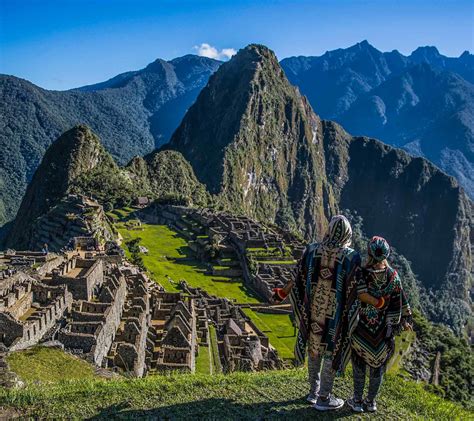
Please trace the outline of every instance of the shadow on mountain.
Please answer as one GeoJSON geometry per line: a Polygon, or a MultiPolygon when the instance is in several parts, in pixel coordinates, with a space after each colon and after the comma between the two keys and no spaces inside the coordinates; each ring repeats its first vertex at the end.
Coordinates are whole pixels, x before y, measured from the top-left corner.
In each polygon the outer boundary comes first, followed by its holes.
{"type": "Polygon", "coordinates": [[[119,419],[162,420],[191,419],[213,419],[217,420],[230,419],[248,420],[279,419],[296,419],[300,420],[311,419],[332,420],[344,418],[353,415],[349,408],[345,407],[332,413],[317,412],[300,399],[277,402],[269,401],[256,404],[243,404],[227,399],[221,399],[213,398],[171,405],[144,410],[129,409],[126,402],[104,408],[98,415],[88,420],[119,419]]]}

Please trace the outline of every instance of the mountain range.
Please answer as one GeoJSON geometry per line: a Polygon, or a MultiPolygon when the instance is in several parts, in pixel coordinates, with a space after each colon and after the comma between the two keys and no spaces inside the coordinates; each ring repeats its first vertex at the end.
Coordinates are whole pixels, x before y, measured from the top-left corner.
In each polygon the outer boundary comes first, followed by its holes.
{"type": "Polygon", "coordinates": [[[91,195],[105,206],[120,206],[138,195],[146,194],[155,199],[178,201],[184,199],[199,206],[210,206],[249,216],[303,233],[307,239],[321,240],[331,215],[337,212],[349,213],[356,216],[363,234],[367,236],[378,234],[387,237],[398,253],[409,260],[410,271],[417,277],[422,293],[435,295],[436,308],[426,307],[432,319],[444,322],[460,330],[470,312],[468,291],[472,261],[470,239],[472,220],[472,203],[456,182],[424,158],[417,158],[372,138],[351,136],[337,123],[319,118],[309,103],[289,81],[272,51],[262,45],[249,45],[217,70],[198,96],[167,144],[142,158],[136,157],[126,166],[119,167],[101,145],[97,136],[87,126],[77,126],[60,137],[47,152],[26,193],[8,239],[11,247],[32,247],[36,222],[69,194],[91,195]]]}
{"type": "Polygon", "coordinates": [[[27,81],[11,76],[0,76],[0,170],[0,227],[15,216],[24,193],[48,146],[65,131],[80,123],[87,124],[99,134],[105,147],[120,164],[128,162],[133,156],[146,154],[167,141],[179,123],[187,108],[191,105],[210,76],[218,67],[220,62],[211,59],[190,55],[169,61],[157,60],[140,71],[124,73],[106,82],[69,91],[50,91],[42,89],[27,81]]]}
{"type": "Polygon", "coordinates": [[[364,41],[349,48],[330,51],[319,57],[293,57],[282,60],[281,64],[291,83],[297,86],[323,118],[337,121],[353,134],[373,136],[389,144],[403,148],[414,155],[426,157],[446,172],[456,177],[470,196],[474,196],[474,56],[465,51],[459,58],[444,57],[435,47],[420,47],[407,57],[395,50],[383,53],[364,41]]]}
{"type": "MultiPolygon", "coordinates": [[[[336,120],[352,133],[377,137],[385,142],[405,149],[414,155],[425,156],[448,173],[455,176],[470,196],[474,198],[473,139],[473,103],[474,56],[465,51],[459,58],[449,58],[442,55],[433,47],[420,47],[407,57],[396,51],[382,53],[365,41],[349,48],[330,51],[319,57],[293,57],[282,60],[281,64],[291,83],[297,86],[323,118],[336,120]]],[[[77,124],[85,123],[97,132],[106,148],[121,165],[136,155],[143,155],[166,143],[197,96],[221,62],[203,57],[188,55],[171,61],[157,60],[141,70],[123,73],[107,81],[68,91],[47,91],[15,76],[0,75],[0,148],[8,153],[0,154],[0,227],[14,218],[25,190],[47,147],[62,133],[77,124]]]]}

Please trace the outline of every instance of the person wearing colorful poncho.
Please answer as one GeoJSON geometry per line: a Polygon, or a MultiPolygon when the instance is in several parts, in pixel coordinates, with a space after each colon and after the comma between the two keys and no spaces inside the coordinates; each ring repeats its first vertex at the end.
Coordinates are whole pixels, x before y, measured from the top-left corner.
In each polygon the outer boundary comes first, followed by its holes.
{"type": "Polygon", "coordinates": [[[402,330],[411,329],[411,310],[402,287],[399,275],[387,262],[390,251],[390,246],[384,238],[375,236],[368,243],[368,261],[361,273],[370,294],[384,299],[385,303],[383,308],[378,309],[369,304],[362,303],[359,315],[359,322],[351,337],[354,396],[346,402],[356,412],[368,411],[373,412],[377,411],[376,398],[379,391],[387,364],[394,351],[394,336],[402,330]],[[366,399],[363,398],[367,366],[369,367],[369,385],[366,399]]]}
{"type": "Polygon", "coordinates": [[[310,390],[307,400],[318,410],[324,411],[339,409],[345,402],[331,394],[336,373],[342,373],[350,357],[350,336],[356,325],[360,306],[360,299],[371,303],[377,307],[383,305],[383,299],[378,299],[367,294],[365,283],[358,281],[362,278],[356,274],[360,271],[361,259],[359,254],[350,247],[352,235],[352,231],[349,221],[342,215],[337,215],[331,219],[327,233],[321,243],[310,244],[306,249],[299,263],[295,280],[283,288],[275,290],[275,301],[282,301],[289,293],[297,325],[299,329],[295,349],[295,358],[300,364],[304,363],[307,349],[310,390]]]}

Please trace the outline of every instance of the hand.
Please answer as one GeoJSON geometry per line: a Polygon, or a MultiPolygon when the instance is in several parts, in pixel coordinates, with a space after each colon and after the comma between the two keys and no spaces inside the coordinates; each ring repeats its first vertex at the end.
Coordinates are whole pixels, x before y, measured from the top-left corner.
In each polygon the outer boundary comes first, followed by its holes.
{"type": "Polygon", "coordinates": [[[278,292],[283,290],[279,288],[274,288],[273,290],[273,294],[271,298],[271,303],[274,304],[278,304],[282,302],[284,300],[278,292]]]}
{"type": "Polygon", "coordinates": [[[402,325],[402,329],[405,331],[413,331],[413,329],[412,325],[405,320],[403,320],[401,324],[402,325]]]}

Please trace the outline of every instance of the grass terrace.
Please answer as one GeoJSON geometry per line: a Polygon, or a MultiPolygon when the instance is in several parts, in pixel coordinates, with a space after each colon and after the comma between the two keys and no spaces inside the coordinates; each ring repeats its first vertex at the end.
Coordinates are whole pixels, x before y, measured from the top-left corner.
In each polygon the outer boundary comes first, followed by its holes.
{"type": "Polygon", "coordinates": [[[55,348],[39,347],[40,346],[8,354],[7,360],[10,370],[14,372],[23,381],[27,383],[46,382],[53,382],[69,380],[84,380],[96,378],[94,367],[90,364],[83,360],[59,349],[55,348]]]}
{"type": "Polygon", "coordinates": [[[247,308],[242,309],[246,315],[252,319],[259,329],[269,337],[270,342],[278,351],[280,358],[285,359],[294,359],[294,352],[293,352],[296,339],[295,331],[291,321],[289,315],[260,313],[247,308]]]}
{"type": "MultiPolygon", "coordinates": [[[[137,238],[141,238],[140,244],[148,249],[148,253],[142,256],[144,264],[155,281],[159,283],[168,291],[178,291],[178,280],[185,279],[191,286],[203,288],[210,294],[235,300],[240,303],[256,303],[259,299],[241,282],[230,282],[230,278],[206,274],[207,266],[195,259],[189,247],[185,238],[165,225],[156,225],[142,224],[141,230],[130,230],[120,223],[116,225],[125,242],[137,238]]],[[[130,256],[129,250],[125,250],[128,258],[130,256]]]]}

